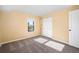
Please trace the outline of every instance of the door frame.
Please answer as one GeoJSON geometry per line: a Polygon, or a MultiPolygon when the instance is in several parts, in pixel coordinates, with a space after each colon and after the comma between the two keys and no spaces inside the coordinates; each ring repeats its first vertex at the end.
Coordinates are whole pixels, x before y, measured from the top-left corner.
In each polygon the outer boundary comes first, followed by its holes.
{"type": "Polygon", "coordinates": [[[72,17],[70,16],[72,12],[79,11],[79,9],[71,11],[69,13],[69,18],[68,17],[69,21],[69,29],[68,27],[69,33],[69,45],[73,46],[77,48],[79,48],[79,47],[75,46],[76,45],[73,45],[71,41],[72,41],[72,35],[71,31],[72,29],[72,25],[71,21],[72,21],[70,18],[72,17]]]}
{"type": "MultiPolygon", "coordinates": [[[[47,17],[47,18],[43,18],[42,21],[42,35],[47,37],[52,38],[53,36],[53,24],[52,20],[53,22],[52,17],[47,17]],[[43,33],[44,30],[43,25],[43,20],[45,20],[46,19],[46,21],[50,19],[51,19],[51,25],[50,23],[51,27],[51,34],[50,35],[52,36],[48,36],[43,33]]],[[[49,31],[48,30],[48,32],[49,32],[49,31]]]]}

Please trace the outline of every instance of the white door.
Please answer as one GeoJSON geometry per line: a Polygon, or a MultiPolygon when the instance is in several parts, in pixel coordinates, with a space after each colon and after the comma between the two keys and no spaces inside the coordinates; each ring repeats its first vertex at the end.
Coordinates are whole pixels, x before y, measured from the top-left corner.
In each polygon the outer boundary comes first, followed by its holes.
{"type": "Polygon", "coordinates": [[[69,44],[78,48],[79,48],[79,10],[74,10],[76,11],[71,11],[69,14],[69,44]]]}
{"type": "Polygon", "coordinates": [[[52,25],[53,21],[52,23],[52,18],[50,17],[46,18],[45,17],[42,21],[42,35],[48,37],[52,38],[53,32],[52,33],[53,29],[52,31],[53,28],[52,27],[53,23],[52,25]]]}

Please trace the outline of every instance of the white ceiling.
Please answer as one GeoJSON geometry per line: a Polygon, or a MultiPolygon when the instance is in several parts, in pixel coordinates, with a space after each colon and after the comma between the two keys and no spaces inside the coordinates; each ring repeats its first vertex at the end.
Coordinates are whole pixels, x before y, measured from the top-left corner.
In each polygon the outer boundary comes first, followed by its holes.
{"type": "Polygon", "coordinates": [[[13,10],[21,12],[28,13],[32,14],[36,16],[44,16],[51,12],[54,12],[59,10],[64,9],[69,7],[69,5],[2,5],[4,6],[0,6],[0,10],[9,11],[13,10]]]}

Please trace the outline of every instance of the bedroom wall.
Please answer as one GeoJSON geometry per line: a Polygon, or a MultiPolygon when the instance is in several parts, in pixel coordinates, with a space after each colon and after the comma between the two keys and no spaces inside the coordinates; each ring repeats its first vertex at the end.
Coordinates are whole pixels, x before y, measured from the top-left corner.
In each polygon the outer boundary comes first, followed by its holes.
{"type": "Polygon", "coordinates": [[[1,16],[2,16],[0,11],[0,43],[2,38],[2,37],[1,33],[2,35],[2,31],[1,28],[2,30],[1,23],[1,16]]]}
{"type": "Polygon", "coordinates": [[[67,43],[68,41],[68,18],[67,14],[68,14],[67,10],[62,10],[58,12],[57,12],[52,15],[53,19],[53,36],[55,40],[67,43]]]}
{"type": "Polygon", "coordinates": [[[41,33],[41,18],[38,16],[34,16],[23,13],[18,12],[14,11],[10,12],[3,12],[2,15],[2,38],[1,42],[4,43],[10,41],[15,41],[21,39],[22,39],[25,38],[23,39],[28,38],[40,35],[41,33]],[[29,18],[34,18],[35,26],[35,31],[33,32],[28,32],[27,29],[28,28],[27,25],[27,19],[29,18]]]}
{"type": "Polygon", "coordinates": [[[53,19],[53,23],[52,21],[53,27],[53,38],[58,41],[65,42],[63,43],[68,43],[69,41],[69,30],[68,32],[69,28],[68,30],[69,25],[69,21],[68,16],[69,12],[73,10],[79,9],[79,6],[75,5],[77,6],[72,6],[66,9],[62,10],[52,13],[51,12],[51,16],[53,19]]]}

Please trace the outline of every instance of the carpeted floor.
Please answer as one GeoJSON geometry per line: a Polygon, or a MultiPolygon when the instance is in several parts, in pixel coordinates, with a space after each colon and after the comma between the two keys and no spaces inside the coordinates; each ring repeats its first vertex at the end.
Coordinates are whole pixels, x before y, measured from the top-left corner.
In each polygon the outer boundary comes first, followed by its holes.
{"type": "Polygon", "coordinates": [[[14,42],[6,44],[5,44],[1,47],[0,48],[0,53],[79,53],[79,49],[77,48],[75,48],[71,46],[61,43],[55,41],[51,39],[44,37],[36,37],[34,38],[26,39],[14,42]]]}

